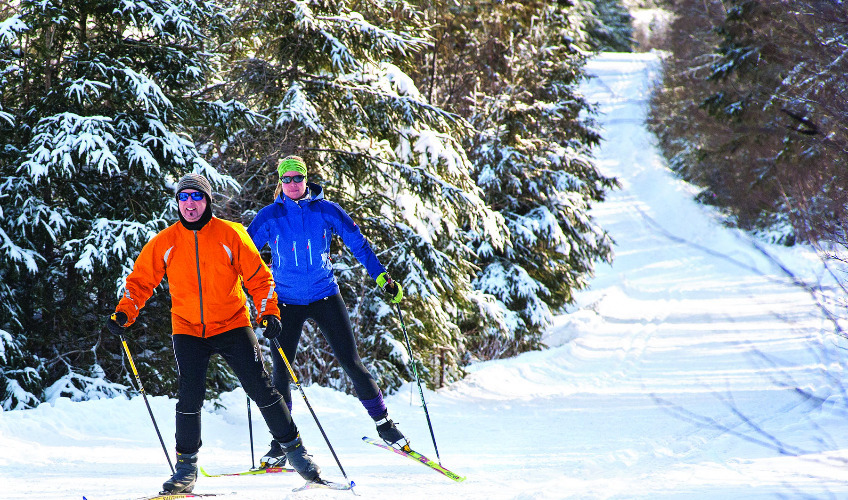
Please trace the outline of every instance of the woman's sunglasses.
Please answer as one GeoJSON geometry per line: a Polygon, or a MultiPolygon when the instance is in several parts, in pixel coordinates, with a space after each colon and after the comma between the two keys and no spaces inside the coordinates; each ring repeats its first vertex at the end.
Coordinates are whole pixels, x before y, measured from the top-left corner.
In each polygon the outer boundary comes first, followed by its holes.
{"type": "Polygon", "coordinates": [[[202,192],[196,191],[191,193],[183,192],[178,193],[178,200],[185,202],[190,198],[195,201],[200,201],[204,199],[204,193],[202,192]]]}
{"type": "Polygon", "coordinates": [[[305,175],[297,175],[293,176],[284,176],[280,178],[280,182],[287,184],[293,182],[297,183],[301,182],[305,179],[305,175]]]}

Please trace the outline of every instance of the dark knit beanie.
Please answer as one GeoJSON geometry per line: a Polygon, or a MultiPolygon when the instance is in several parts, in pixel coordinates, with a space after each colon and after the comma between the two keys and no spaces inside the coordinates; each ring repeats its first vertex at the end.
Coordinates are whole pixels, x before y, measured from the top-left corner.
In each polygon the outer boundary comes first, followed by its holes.
{"type": "Polygon", "coordinates": [[[211,202],[212,187],[208,180],[201,175],[194,173],[188,173],[179,180],[175,193],[175,197],[182,191],[186,189],[193,189],[204,193],[207,198],[207,202],[211,202]]]}

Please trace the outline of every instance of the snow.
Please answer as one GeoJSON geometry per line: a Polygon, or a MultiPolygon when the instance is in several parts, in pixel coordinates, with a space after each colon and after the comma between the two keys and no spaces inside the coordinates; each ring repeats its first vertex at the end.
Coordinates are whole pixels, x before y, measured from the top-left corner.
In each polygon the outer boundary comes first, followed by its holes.
{"type": "MultiPolygon", "coordinates": [[[[755,244],[746,234],[724,227],[711,209],[692,202],[693,189],[670,175],[643,124],[650,83],[657,77],[658,57],[652,54],[604,54],[589,63],[595,78],[584,87],[589,99],[600,103],[605,140],[596,155],[605,174],[618,176],[623,186],[592,210],[599,224],[609,230],[616,243],[614,264],[599,266],[590,290],[580,293],[571,312],[557,316],[545,339],[550,348],[503,360],[475,363],[464,380],[425,395],[443,465],[469,478],[458,484],[414,462],[361,442],[360,437],[375,434],[372,423],[355,398],[318,385],[303,388],[360,498],[449,499],[513,499],[618,498],[673,499],[847,497],[846,393],[842,384],[844,339],[835,335],[817,302],[797,281],[818,282],[822,266],[812,250],[755,244]]],[[[0,412],[0,481],[5,499],[128,499],[156,492],[170,472],[141,396],[78,402],[64,398],[31,409],[0,412]]],[[[251,466],[244,392],[237,390],[221,397],[226,409],[205,407],[200,465],[210,472],[237,471],[251,466]]],[[[290,474],[246,477],[199,478],[197,492],[232,493],[237,499],[338,498],[351,493],[326,491],[289,492],[303,482],[290,474]]],[[[436,458],[416,386],[408,384],[386,400],[392,416],[421,453],[436,458]]],[[[301,396],[296,392],[293,411],[306,445],[330,480],[343,479],[301,396]]],[[[169,452],[173,454],[175,400],[160,396],[148,397],[169,452]]],[[[257,458],[270,441],[256,406],[252,413],[257,458]]]]}
{"type": "Polygon", "coordinates": [[[279,127],[285,126],[288,123],[298,123],[316,134],[320,134],[323,129],[318,112],[314,105],[309,99],[309,97],[298,82],[293,82],[291,86],[277,108],[279,116],[275,125],[279,127]]]}
{"type": "Polygon", "coordinates": [[[28,26],[21,20],[19,15],[16,14],[0,22],[0,44],[5,45],[11,45],[17,40],[18,34],[28,29],[28,26]]]}

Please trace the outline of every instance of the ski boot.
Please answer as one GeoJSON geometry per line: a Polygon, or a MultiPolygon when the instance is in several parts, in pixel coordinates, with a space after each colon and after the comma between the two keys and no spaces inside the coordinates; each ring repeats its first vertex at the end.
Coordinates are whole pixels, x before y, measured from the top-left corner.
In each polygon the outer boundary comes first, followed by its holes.
{"type": "Polygon", "coordinates": [[[292,467],[306,480],[311,482],[319,479],[320,467],[312,460],[312,456],[307,454],[307,452],[298,433],[295,439],[289,442],[284,443],[280,443],[285,453],[288,463],[292,467]]]}
{"type": "Polygon", "coordinates": [[[259,469],[266,469],[270,467],[284,467],[287,460],[286,454],[281,445],[278,441],[272,440],[270,449],[260,460],[259,469]]]}
{"type": "Polygon", "coordinates": [[[186,454],[177,452],[177,462],[175,468],[175,472],[171,478],[163,484],[162,490],[161,494],[191,493],[196,481],[198,468],[197,465],[197,452],[190,454],[186,454]]]}
{"type": "Polygon", "coordinates": [[[401,432],[397,428],[395,423],[388,417],[388,412],[381,417],[375,418],[376,427],[379,437],[385,441],[388,445],[406,450],[409,446],[409,442],[401,432]]]}

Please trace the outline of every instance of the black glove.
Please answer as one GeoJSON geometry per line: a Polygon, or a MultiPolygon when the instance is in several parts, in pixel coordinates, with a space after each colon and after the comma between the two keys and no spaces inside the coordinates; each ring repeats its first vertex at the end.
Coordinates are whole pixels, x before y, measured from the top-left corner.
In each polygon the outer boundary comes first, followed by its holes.
{"type": "Polygon", "coordinates": [[[281,334],[282,330],[282,325],[280,320],[275,316],[271,315],[263,316],[261,323],[264,328],[263,335],[266,339],[272,340],[276,338],[281,334]]]}
{"type": "Polygon", "coordinates": [[[124,334],[126,328],[123,326],[127,323],[128,318],[126,314],[122,312],[118,312],[112,314],[107,322],[106,326],[110,333],[116,336],[120,336],[124,334]]]}
{"type": "Polygon", "coordinates": [[[397,281],[392,281],[387,283],[384,289],[386,296],[390,301],[392,303],[400,303],[402,299],[403,295],[402,287],[397,281]]]}

